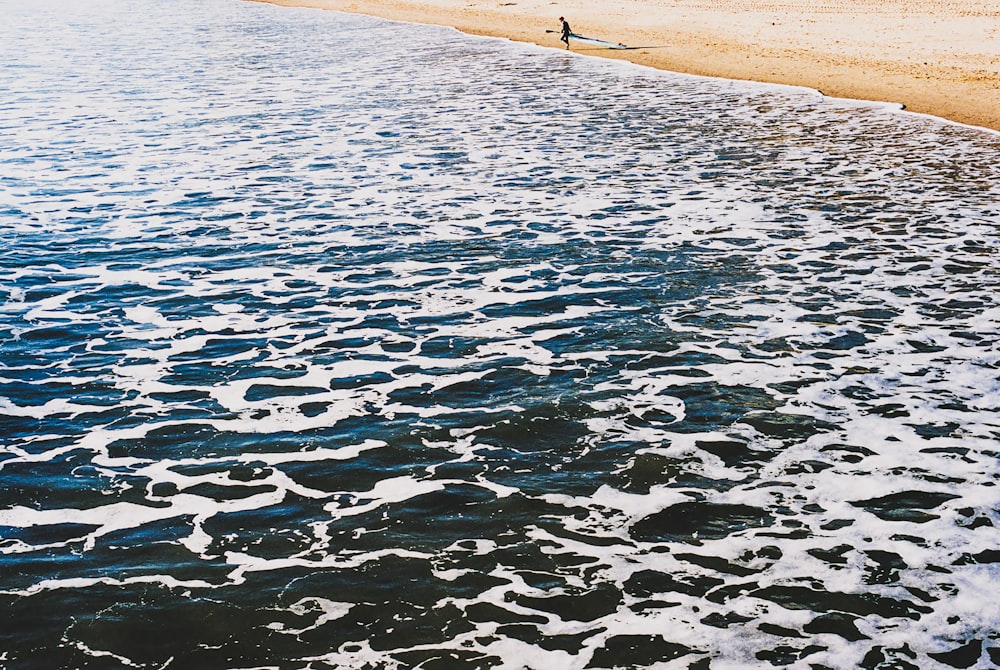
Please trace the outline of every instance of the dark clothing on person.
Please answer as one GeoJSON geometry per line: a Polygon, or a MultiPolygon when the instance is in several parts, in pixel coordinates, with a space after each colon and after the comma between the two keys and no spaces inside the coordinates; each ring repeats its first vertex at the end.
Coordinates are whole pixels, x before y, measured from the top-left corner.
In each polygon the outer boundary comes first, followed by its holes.
{"type": "Polygon", "coordinates": [[[569,38],[572,34],[570,26],[564,18],[560,17],[560,21],[562,21],[562,29],[561,40],[566,44],[566,48],[569,49],[569,38]]]}

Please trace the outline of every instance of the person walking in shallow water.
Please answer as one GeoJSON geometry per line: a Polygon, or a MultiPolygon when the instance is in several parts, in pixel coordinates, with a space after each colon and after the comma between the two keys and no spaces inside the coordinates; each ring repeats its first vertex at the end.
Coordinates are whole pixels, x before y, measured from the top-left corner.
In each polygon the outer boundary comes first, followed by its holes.
{"type": "Polygon", "coordinates": [[[562,23],[562,27],[561,40],[566,44],[566,48],[569,49],[569,38],[571,34],[571,29],[569,24],[564,17],[559,17],[559,19],[562,23]]]}

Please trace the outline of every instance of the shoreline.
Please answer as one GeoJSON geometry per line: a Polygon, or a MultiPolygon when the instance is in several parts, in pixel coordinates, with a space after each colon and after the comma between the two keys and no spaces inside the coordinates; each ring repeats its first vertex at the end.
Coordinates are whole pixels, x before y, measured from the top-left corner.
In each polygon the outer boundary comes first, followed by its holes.
{"type": "Polygon", "coordinates": [[[503,1],[464,0],[250,0],[289,7],[304,7],[370,15],[386,19],[453,27],[466,33],[560,48],[558,16],[567,16],[575,33],[629,45],[621,50],[571,45],[575,52],[622,60],[679,73],[813,88],[825,96],[902,105],[905,110],[1000,133],[1000,3],[991,7],[992,0],[888,0],[874,7],[863,0],[576,0],[555,3],[538,0],[503,1]]]}

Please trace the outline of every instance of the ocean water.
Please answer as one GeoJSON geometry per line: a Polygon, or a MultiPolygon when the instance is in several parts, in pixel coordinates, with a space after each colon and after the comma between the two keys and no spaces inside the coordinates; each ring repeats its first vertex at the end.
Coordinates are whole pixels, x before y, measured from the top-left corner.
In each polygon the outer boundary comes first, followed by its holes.
{"type": "Polygon", "coordinates": [[[2,668],[491,668],[548,670],[586,668],[983,668],[1000,666],[1000,136],[881,106],[822,98],[814,92],[668,74],[564,52],[363,17],[220,0],[0,0],[0,658],[2,668]]]}

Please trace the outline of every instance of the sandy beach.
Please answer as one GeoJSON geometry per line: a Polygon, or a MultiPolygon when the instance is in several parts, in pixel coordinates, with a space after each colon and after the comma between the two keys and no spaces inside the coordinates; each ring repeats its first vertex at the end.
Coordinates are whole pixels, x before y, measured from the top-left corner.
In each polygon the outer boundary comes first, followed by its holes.
{"type": "Polygon", "coordinates": [[[558,17],[566,16],[575,33],[628,45],[630,49],[618,50],[572,45],[573,51],[629,61],[675,72],[803,86],[830,96],[897,103],[912,111],[1000,131],[1000,3],[990,0],[709,0],[405,0],[259,0],[281,5],[322,8],[412,22],[452,26],[466,33],[499,37],[561,48],[558,17]]]}

